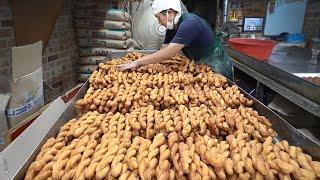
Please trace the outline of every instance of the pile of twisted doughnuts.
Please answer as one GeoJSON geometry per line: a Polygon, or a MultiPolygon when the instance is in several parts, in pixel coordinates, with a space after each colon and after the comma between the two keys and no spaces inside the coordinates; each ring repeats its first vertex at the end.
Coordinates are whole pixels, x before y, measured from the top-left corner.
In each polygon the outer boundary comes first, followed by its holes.
{"type": "Polygon", "coordinates": [[[76,102],[76,108],[79,113],[79,117],[71,120],[62,126],[57,136],[49,139],[45,142],[35,160],[29,167],[25,176],[25,180],[34,179],[143,179],[149,180],[154,179],[168,180],[181,179],[309,179],[320,179],[320,162],[312,160],[312,157],[304,153],[300,147],[291,146],[287,141],[273,142],[276,133],[268,119],[261,115],[251,107],[253,102],[244,96],[235,85],[229,86],[226,78],[219,74],[214,73],[208,66],[196,64],[185,57],[178,55],[171,59],[159,64],[155,64],[123,72],[118,70],[117,65],[139,59],[143,54],[130,53],[119,59],[115,59],[99,65],[99,69],[94,72],[89,80],[89,88],[84,97],[76,102]]]}

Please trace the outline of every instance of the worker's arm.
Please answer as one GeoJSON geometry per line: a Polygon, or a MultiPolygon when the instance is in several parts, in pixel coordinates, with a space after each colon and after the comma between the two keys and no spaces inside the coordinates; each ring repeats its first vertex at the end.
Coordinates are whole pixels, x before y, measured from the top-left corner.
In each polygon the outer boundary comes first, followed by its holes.
{"type": "Polygon", "coordinates": [[[184,45],[175,43],[170,43],[165,47],[154,53],[150,55],[142,57],[141,59],[137,60],[139,64],[139,66],[146,66],[144,65],[159,63],[172,58],[174,56],[178,54],[180,50],[184,47],[184,45]]]}
{"type": "Polygon", "coordinates": [[[168,44],[162,44],[162,45],[160,49],[162,49],[168,46],[168,44]]]}
{"type": "Polygon", "coordinates": [[[151,64],[159,63],[169,59],[178,54],[180,50],[184,47],[184,45],[176,43],[169,43],[166,47],[150,55],[145,56],[138,60],[134,61],[130,63],[123,64],[119,66],[120,70],[126,70],[134,68],[151,64]]]}

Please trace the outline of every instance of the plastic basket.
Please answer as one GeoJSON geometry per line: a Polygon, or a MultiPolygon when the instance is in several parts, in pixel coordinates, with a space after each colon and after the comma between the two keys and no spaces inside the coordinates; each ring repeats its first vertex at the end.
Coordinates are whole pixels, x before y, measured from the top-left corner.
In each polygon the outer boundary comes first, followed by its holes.
{"type": "Polygon", "coordinates": [[[233,38],[229,39],[230,46],[234,49],[246,55],[254,58],[258,60],[267,60],[270,56],[274,47],[275,47],[276,43],[276,41],[268,40],[253,39],[239,38],[233,38]]]}

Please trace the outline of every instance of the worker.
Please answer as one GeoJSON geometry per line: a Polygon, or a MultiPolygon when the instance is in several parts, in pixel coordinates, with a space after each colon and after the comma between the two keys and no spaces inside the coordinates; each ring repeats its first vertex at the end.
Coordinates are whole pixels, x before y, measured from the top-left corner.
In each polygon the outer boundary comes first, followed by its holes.
{"type": "Polygon", "coordinates": [[[220,40],[216,37],[214,32],[209,24],[203,18],[191,13],[182,13],[181,3],[180,0],[154,0],[152,7],[153,12],[159,23],[166,27],[167,29],[164,42],[162,48],[155,53],[145,56],[138,60],[132,62],[119,65],[120,70],[124,71],[130,69],[151,64],[159,63],[169,59],[178,54],[182,50],[184,55],[198,63],[203,63],[212,67],[214,71],[219,73],[232,80],[233,79],[232,64],[221,44],[220,40]]]}

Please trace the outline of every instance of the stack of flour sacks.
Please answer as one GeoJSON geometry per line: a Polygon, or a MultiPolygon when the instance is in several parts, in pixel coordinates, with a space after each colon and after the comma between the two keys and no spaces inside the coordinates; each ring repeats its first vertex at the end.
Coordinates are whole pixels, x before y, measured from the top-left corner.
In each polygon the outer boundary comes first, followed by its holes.
{"type": "Polygon", "coordinates": [[[78,44],[80,48],[80,52],[79,69],[78,67],[79,75],[79,81],[86,81],[91,74],[97,67],[99,63],[103,61],[110,51],[121,50],[126,50],[132,47],[133,44],[130,21],[130,15],[126,12],[122,10],[118,9],[109,9],[109,10],[98,8],[79,8],[74,11],[75,22],[74,22],[76,29],[76,35],[78,38],[78,44]]]}

